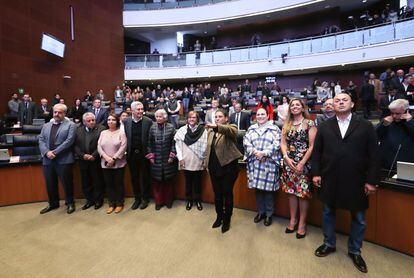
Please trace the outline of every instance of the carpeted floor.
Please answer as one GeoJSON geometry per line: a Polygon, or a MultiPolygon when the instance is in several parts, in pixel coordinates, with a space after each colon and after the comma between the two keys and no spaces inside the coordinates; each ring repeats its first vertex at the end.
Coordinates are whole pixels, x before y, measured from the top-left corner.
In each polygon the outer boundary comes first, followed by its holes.
{"type": "Polygon", "coordinates": [[[346,255],[346,236],[338,235],[337,252],[325,258],[314,257],[313,253],[322,241],[321,228],[308,227],[308,235],[305,239],[297,240],[294,234],[284,234],[287,219],[275,218],[272,226],[268,227],[252,223],[255,212],[235,209],[230,231],[223,235],[219,229],[212,229],[211,225],[215,218],[214,206],[207,204],[202,212],[194,208],[189,212],[185,210],[185,202],[175,202],[171,210],[164,208],[155,212],[153,203],[145,210],[130,211],[131,199],[126,202],[126,209],[118,215],[106,215],[105,209],[80,211],[82,201],[78,202],[77,211],[71,215],[66,214],[64,207],[44,215],[39,215],[39,211],[47,204],[41,203],[4,207],[0,207],[0,277],[174,277],[371,277],[414,277],[414,258],[370,243],[364,243],[363,254],[368,266],[369,273],[365,275],[357,271],[346,255]]]}

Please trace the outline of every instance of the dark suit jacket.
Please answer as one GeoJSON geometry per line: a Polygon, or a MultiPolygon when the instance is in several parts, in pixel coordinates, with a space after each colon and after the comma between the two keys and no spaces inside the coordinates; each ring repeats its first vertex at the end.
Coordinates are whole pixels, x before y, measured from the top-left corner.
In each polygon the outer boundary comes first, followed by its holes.
{"type": "MultiPolygon", "coordinates": [[[[101,107],[98,115],[94,115],[96,116],[96,123],[99,124],[104,125],[102,126],[107,126],[107,119],[109,115],[109,111],[105,108],[103,108],[101,107]]],[[[91,112],[95,114],[95,110],[94,107],[92,107],[88,109],[88,112],[91,112]]]]}
{"type": "Polygon", "coordinates": [[[18,118],[21,124],[22,125],[27,124],[31,125],[33,121],[33,120],[36,116],[36,106],[34,102],[29,102],[28,108],[26,114],[26,118],[24,119],[25,106],[25,102],[23,101],[19,103],[18,114],[18,118]]]}
{"type": "Polygon", "coordinates": [[[368,208],[368,199],[364,191],[364,187],[365,183],[376,185],[379,181],[380,168],[379,163],[378,140],[373,125],[368,121],[353,114],[350,123],[344,138],[342,138],[336,116],[322,123],[318,128],[313,150],[312,157],[311,171],[314,176],[321,176],[322,180],[319,196],[323,202],[333,207],[345,209],[353,211],[360,211],[368,208]]]}
{"type": "Polygon", "coordinates": [[[99,155],[97,149],[98,140],[102,131],[105,130],[105,127],[101,125],[96,125],[94,129],[90,131],[89,151],[86,148],[86,135],[87,131],[85,126],[82,125],[77,128],[74,149],[76,157],[79,159],[79,167],[82,169],[86,168],[87,163],[91,162],[83,160],[83,155],[88,154],[95,156],[95,162],[100,163],[99,155]]]}
{"type": "Polygon", "coordinates": [[[401,94],[403,94],[405,90],[404,91],[404,86],[402,85],[402,81],[400,81],[400,79],[396,76],[395,76],[391,79],[390,83],[391,83],[393,87],[398,89],[398,93],[401,94]]]}
{"type": "MultiPolygon", "coordinates": [[[[247,130],[250,126],[251,122],[250,121],[250,116],[249,114],[245,112],[241,112],[240,119],[240,126],[237,128],[240,130],[247,130]]],[[[230,124],[233,124],[237,126],[236,117],[236,113],[232,113],[232,114],[230,117],[230,124]]]]}
{"type": "Polygon", "coordinates": [[[362,85],[360,93],[360,97],[362,101],[374,101],[375,99],[375,86],[371,84],[367,83],[363,84],[365,85],[362,85]]]}
{"type": "Polygon", "coordinates": [[[52,118],[53,114],[53,110],[51,106],[47,105],[46,107],[46,111],[50,113],[48,114],[44,114],[44,109],[43,111],[42,105],[37,105],[36,108],[36,118],[45,119],[45,122],[47,122],[52,118]]]}
{"type": "Polygon", "coordinates": [[[82,117],[85,112],[87,112],[85,108],[81,105],[77,107],[79,108],[77,109],[76,110],[76,106],[72,107],[70,116],[75,122],[75,119],[79,121],[77,122],[82,122],[82,117]]]}
{"type": "MultiPolygon", "coordinates": [[[[390,115],[390,111],[388,107],[390,103],[389,99],[389,95],[386,95],[381,97],[379,105],[380,110],[382,111],[381,118],[383,118],[390,115]]],[[[394,100],[402,98],[398,94],[394,96],[394,100]]]]}
{"type": "MultiPolygon", "coordinates": [[[[149,131],[153,123],[151,119],[145,116],[143,116],[142,121],[142,150],[144,151],[144,155],[146,155],[147,154],[148,144],[149,131]]],[[[131,154],[132,142],[132,117],[126,120],[124,124],[125,132],[127,139],[127,159],[129,159],[131,154]]]]}

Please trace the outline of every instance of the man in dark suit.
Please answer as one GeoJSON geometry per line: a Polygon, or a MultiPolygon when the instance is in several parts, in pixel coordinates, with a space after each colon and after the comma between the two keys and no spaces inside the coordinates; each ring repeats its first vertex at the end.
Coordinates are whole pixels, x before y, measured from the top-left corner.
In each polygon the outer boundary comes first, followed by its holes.
{"type": "Polygon", "coordinates": [[[379,107],[382,112],[381,117],[382,118],[383,118],[390,115],[390,111],[388,107],[391,102],[397,99],[400,99],[401,97],[401,96],[397,94],[397,89],[392,86],[391,86],[387,88],[387,92],[388,92],[385,96],[381,97],[379,107]]]}
{"type": "Polygon", "coordinates": [[[42,98],[40,102],[42,102],[36,108],[36,118],[44,119],[46,123],[47,122],[50,121],[52,112],[53,112],[51,108],[48,104],[48,100],[46,98],[42,98]]]}
{"type": "Polygon", "coordinates": [[[401,94],[400,95],[404,93],[404,88],[402,84],[403,84],[404,78],[404,71],[401,69],[400,69],[396,71],[396,74],[393,78],[392,76],[391,82],[390,82],[392,86],[396,89],[397,89],[397,94],[401,94]]]}
{"type": "Polygon", "coordinates": [[[409,74],[408,74],[404,77],[404,81],[402,84],[404,88],[404,94],[403,92],[404,98],[408,100],[410,105],[414,105],[414,85],[412,84],[413,80],[413,76],[409,74]]]}
{"type": "Polygon", "coordinates": [[[76,125],[65,117],[67,110],[66,104],[56,104],[53,108],[53,119],[49,122],[43,125],[39,138],[39,147],[43,160],[43,171],[46,183],[49,202],[49,205],[39,212],[42,214],[49,212],[59,207],[58,178],[61,180],[65,194],[65,203],[67,206],[67,213],[70,214],[74,212],[75,208],[73,196],[73,179],[72,166],[74,162],[74,158],[72,150],[73,144],[75,140],[76,125]]]}
{"type": "Polygon", "coordinates": [[[104,197],[104,185],[102,177],[102,170],[100,164],[100,158],[97,149],[98,140],[101,132],[105,129],[102,125],[97,125],[95,114],[88,112],[82,116],[83,125],[79,126],[76,131],[75,148],[74,146],[75,153],[78,158],[82,184],[82,188],[86,201],[85,205],[81,209],[85,210],[93,206],[97,209],[102,208],[104,197]]]}
{"type": "Polygon", "coordinates": [[[323,224],[324,244],[315,250],[315,255],[323,258],[336,250],[335,221],[335,209],[344,209],[350,211],[352,219],[351,229],[348,244],[348,254],[357,269],[363,272],[367,272],[367,267],[361,255],[361,249],[366,227],[365,212],[368,207],[368,195],[376,192],[376,185],[379,181],[379,168],[378,143],[374,127],[370,122],[350,113],[354,104],[348,94],[342,93],[334,97],[334,108],[336,116],[324,122],[319,126],[312,155],[312,165],[313,183],[320,188],[319,193],[320,198],[324,204],[323,213],[323,224]]]}
{"type": "Polygon", "coordinates": [[[107,119],[109,115],[109,111],[105,108],[101,107],[101,100],[96,98],[93,103],[93,105],[89,110],[88,112],[92,112],[95,115],[96,119],[96,123],[102,125],[106,127],[107,125],[107,119]]]}
{"type": "Polygon", "coordinates": [[[148,206],[150,195],[150,166],[148,161],[145,157],[147,154],[147,150],[149,131],[153,123],[150,118],[143,116],[144,111],[144,107],[142,103],[134,100],[131,104],[132,117],[125,120],[124,125],[125,132],[127,139],[127,159],[131,175],[131,182],[135,198],[135,200],[131,208],[132,210],[136,210],[137,208],[144,209],[148,206]]]}
{"type": "Polygon", "coordinates": [[[234,106],[235,112],[230,117],[230,124],[234,124],[237,126],[238,130],[247,130],[250,126],[250,117],[249,113],[243,112],[242,111],[242,105],[239,103],[238,103],[234,106]]]}
{"type": "Polygon", "coordinates": [[[23,97],[23,101],[19,103],[18,114],[18,118],[20,122],[21,125],[31,125],[36,114],[36,108],[34,103],[30,101],[30,95],[26,93],[23,97]]]}
{"type": "Polygon", "coordinates": [[[369,81],[367,78],[361,88],[360,94],[360,98],[362,102],[364,114],[364,118],[367,119],[371,116],[371,107],[375,100],[375,86],[369,83],[369,81]]]}

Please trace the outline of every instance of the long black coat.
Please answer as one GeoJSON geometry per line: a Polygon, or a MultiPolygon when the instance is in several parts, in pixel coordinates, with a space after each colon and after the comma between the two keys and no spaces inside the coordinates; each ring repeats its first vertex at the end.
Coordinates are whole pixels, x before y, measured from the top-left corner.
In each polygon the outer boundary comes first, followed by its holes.
{"type": "MultiPolygon", "coordinates": [[[[142,146],[142,150],[144,151],[144,155],[148,154],[147,153],[148,143],[149,131],[153,123],[151,119],[143,115],[142,120],[142,136],[141,140],[142,146]]],[[[132,154],[132,150],[131,150],[133,145],[132,138],[132,117],[125,119],[124,128],[127,139],[127,159],[130,159],[132,154]]]]}
{"type": "Polygon", "coordinates": [[[336,116],[324,122],[319,126],[314,145],[311,168],[313,176],[321,176],[322,180],[321,186],[319,194],[321,200],[332,207],[345,209],[353,211],[360,211],[368,208],[368,199],[364,191],[364,187],[365,183],[376,185],[379,181],[379,173],[380,173],[377,137],[373,125],[368,121],[360,118],[353,114],[348,129],[343,139],[342,138],[336,116]]]}
{"type": "Polygon", "coordinates": [[[158,181],[164,181],[168,180],[172,178],[176,175],[178,167],[176,158],[173,163],[168,163],[168,159],[170,158],[170,154],[176,155],[175,143],[174,139],[175,131],[174,127],[169,123],[165,123],[163,127],[155,123],[151,127],[149,132],[148,147],[148,153],[153,155],[154,161],[155,163],[151,165],[151,172],[152,178],[158,181]]]}

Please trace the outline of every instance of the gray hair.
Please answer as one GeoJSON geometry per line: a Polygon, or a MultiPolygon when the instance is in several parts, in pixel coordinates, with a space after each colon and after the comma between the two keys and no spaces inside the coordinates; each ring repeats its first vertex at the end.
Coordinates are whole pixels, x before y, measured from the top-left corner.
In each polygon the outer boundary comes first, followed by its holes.
{"type": "Polygon", "coordinates": [[[159,109],[154,113],[155,117],[157,114],[162,114],[162,115],[164,118],[165,119],[169,118],[168,117],[168,113],[164,110],[166,109],[159,109]]]}
{"type": "Polygon", "coordinates": [[[403,110],[407,110],[409,108],[409,104],[408,100],[404,99],[397,99],[390,103],[388,108],[391,110],[394,109],[402,108],[403,110]]]}
{"type": "Polygon", "coordinates": [[[85,123],[85,122],[88,116],[89,117],[94,117],[92,118],[96,119],[95,113],[94,115],[92,112],[87,112],[83,114],[82,119],[84,123],[85,123]]]}
{"type": "Polygon", "coordinates": [[[64,111],[66,115],[67,111],[67,106],[65,104],[59,103],[57,105],[56,103],[53,107],[53,111],[57,108],[62,108],[64,111]]]}
{"type": "Polygon", "coordinates": [[[143,106],[143,104],[139,101],[135,101],[131,103],[131,110],[135,110],[138,106],[143,106]]]}

